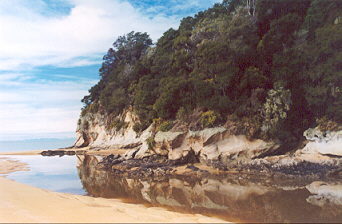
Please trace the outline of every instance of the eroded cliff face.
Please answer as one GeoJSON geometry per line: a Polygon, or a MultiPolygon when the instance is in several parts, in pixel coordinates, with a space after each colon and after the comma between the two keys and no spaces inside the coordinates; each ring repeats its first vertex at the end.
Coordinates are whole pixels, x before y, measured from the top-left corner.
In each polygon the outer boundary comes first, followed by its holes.
{"type": "Polygon", "coordinates": [[[115,128],[108,129],[108,116],[104,114],[88,114],[80,118],[77,130],[77,140],[74,146],[79,147],[89,146],[92,149],[105,148],[128,149],[124,156],[125,159],[141,159],[155,154],[165,156],[171,160],[177,160],[187,156],[192,150],[202,163],[208,163],[216,161],[227,163],[231,160],[251,160],[279,147],[273,142],[268,142],[258,139],[251,141],[247,139],[245,135],[231,135],[227,129],[223,127],[208,128],[200,131],[172,132],[155,131],[153,124],[143,132],[138,134],[133,129],[134,124],[140,120],[133,114],[131,110],[128,110],[118,118],[127,123],[125,127],[116,132],[115,128]]]}
{"type": "Polygon", "coordinates": [[[109,129],[111,121],[106,113],[102,114],[98,113],[93,114],[88,112],[85,116],[81,116],[76,131],[77,135],[77,139],[74,145],[76,147],[84,147],[88,146],[91,148],[133,148],[141,144],[140,139],[137,134],[133,129],[133,125],[138,119],[131,111],[131,109],[128,109],[121,115],[116,118],[127,123],[127,128],[123,128],[117,131],[115,127],[109,129]]]}
{"type": "Polygon", "coordinates": [[[308,141],[303,149],[299,149],[292,155],[267,156],[280,146],[271,141],[267,142],[261,139],[249,140],[243,135],[231,135],[229,129],[222,127],[208,128],[200,131],[168,132],[158,131],[153,124],[141,133],[136,133],[133,129],[135,123],[139,122],[139,118],[129,109],[121,115],[115,118],[125,123],[121,129],[117,131],[115,127],[109,128],[111,122],[106,114],[87,114],[81,117],[77,129],[78,138],[74,146],[79,147],[89,146],[93,150],[110,148],[125,149],[124,159],[142,159],[154,155],[164,156],[169,160],[178,160],[188,157],[190,154],[195,156],[197,160],[206,165],[220,164],[225,167],[221,169],[227,169],[227,165],[231,166],[241,164],[264,169],[268,168],[276,169],[306,167],[309,169],[321,169],[315,165],[318,164],[337,169],[341,168],[342,144],[342,131],[336,132],[330,132],[323,134],[317,128],[307,130],[304,134],[308,141]]]}

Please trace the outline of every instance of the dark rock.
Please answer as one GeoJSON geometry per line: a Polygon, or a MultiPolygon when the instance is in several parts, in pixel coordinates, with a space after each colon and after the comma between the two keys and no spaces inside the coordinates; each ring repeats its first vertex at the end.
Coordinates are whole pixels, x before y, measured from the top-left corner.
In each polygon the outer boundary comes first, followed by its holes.
{"type": "Polygon", "coordinates": [[[57,150],[49,150],[41,152],[41,155],[44,156],[54,156],[58,155],[59,156],[70,155],[74,155],[76,154],[75,151],[71,151],[57,150]]]}
{"type": "Polygon", "coordinates": [[[65,151],[65,155],[75,155],[76,154],[75,151],[65,151]]]}
{"type": "Polygon", "coordinates": [[[186,168],[196,171],[200,170],[199,169],[199,168],[193,165],[187,165],[188,166],[186,168]]]}
{"type": "Polygon", "coordinates": [[[192,164],[200,162],[199,155],[196,155],[196,154],[193,150],[192,148],[188,153],[187,156],[181,158],[177,160],[169,160],[169,163],[173,165],[183,165],[191,163],[192,164]]]}
{"type": "Polygon", "coordinates": [[[341,179],[342,177],[342,168],[340,168],[329,172],[328,175],[329,177],[341,179]]]}

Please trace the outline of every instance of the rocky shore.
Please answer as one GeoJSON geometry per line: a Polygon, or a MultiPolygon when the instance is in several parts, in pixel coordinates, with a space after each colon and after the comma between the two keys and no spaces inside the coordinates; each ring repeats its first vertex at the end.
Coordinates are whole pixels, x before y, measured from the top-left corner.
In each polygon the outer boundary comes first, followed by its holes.
{"type": "Polygon", "coordinates": [[[208,175],[205,171],[197,167],[198,165],[212,168],[231,175],[242,177],[254,176],[263,177],[296,179],[342,178],[342,131],[322,133],[318,128],[310,129],[304,132],[305,139],[296,149],[283,154],[279,153],[282,146],[272,141],[257,139],[250,140],[244,135],[235,135],[231,127],[220,127],[208,128],[196,131],[170,131],[164,132],[156,129],[153,124],[143,132],[138,133],[133,130],[134,125],[138,119],[129,109],[117,119],[119,119],[126,123],[126,128],[118,130],[113,129],[108,130],[106,122],[106,115],[96,114],[89,114],[82,117],[77,130],[78,138],[74,146],[76,148],[88,146],[90,151],[98,151],[112,149],[120,149],[122,153],[108,155],[96,166],[100,170],[108,170],[120,175],[135,177],[170,175],[180,166],[187,166],[189,176],[194,175],[202,177],[208,175]],[[86,122],[87,127],[83,126],[86,122]]]}

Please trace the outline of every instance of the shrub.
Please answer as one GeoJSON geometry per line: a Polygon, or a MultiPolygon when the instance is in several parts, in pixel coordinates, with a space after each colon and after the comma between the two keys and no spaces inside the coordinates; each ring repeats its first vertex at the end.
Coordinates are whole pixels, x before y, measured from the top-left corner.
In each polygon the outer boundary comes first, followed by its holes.
{"type": "Polygon", "coordinates": [[[176,115],[176,118],[182,121],[184,121],[186,118],[186,109],[184,107],[180,107],[176,115]]]}
{"type": "Polygon", "coordinates": [[[134,124],[133,129],[136,133],[138,133],[142,131],[142,125],[143,124],[138,123],[134,124]]]}
{"type": "Polygon", "coordinates": [[[117,119],[113,119],[110,124],[109,127],[109,129],[111,129],[115,128],[117,130],[115,131],[119,131],[122,128],[126,128],[128,127],[128,123],[127,123],[116,118],[117,119]]]}
{"type": "Polygon", "coordinates": [[[134,124],[133,129],[136,133],[138,133],[146,129],[147,127],[148,129],[149,123],[147,122],[141,122],[143,123],[138,123],[134,124]]]}
{"type": "Polygon", "coordinates": [[[152,150],[154,146],[155,141],[154,140],[152,137],[151,137],[147,138],[147,140],[148,148],[152,150]]]}
{"type": "Polygon", "coordinates": [[[214,126],[218,123],[220,122],[220,116],[217,112],[210,110],[208,111],[203,113],[201,117],[201,123],[204,127],[209,128],[214,126]]]}
{"type": "Polygon", "coordinates": [[[159,117],[160,118],[153,119],[153,123],[157,125],[158,126],[162,124],[163,123],[163,119],[159,117]]]}
{"type": "Polygon", "coordinates": [[[167,132],[167,131],[171,130],[172,126],[172,122],[168,121],[165,121],[159,126],[159,130],[163,132],[167,132]]]}
{"type": "Polygon", "coordinates": [[[99,107],[98,103],[94,103],[90,105],[89,108],[89,112],[94,114],[98,112],[99,108],[99,107]]]}
{"type": "Polygon", "coordinates": [[[84,107],[86,108],[83,108],[81,112],[81,116],[85,116],[88,112],[88,107],[84,107]]]}
{"type": "Polygon", "coordinates": [[[318,128],[321,132],[325,133],[327,131],[338,131],[339,127],[338,123],[334,122],[335,121],[328,120],[326,116],[324,116],[324,117],[320,119],[316,119],[316,123],[318,124],[318,128]]]}
{"type": "Polygon", "coordinates": [[[268,91],[268,95],[265,105],[264,103],[263,116],[265,119],[263,123],[262,130],[263,131],[265,132],[272,131],[276,133],[275,129],[279,128],[278,125],[282,125],[281,124],[287,117],[287,113],[290,109],[290,105],[292,104],[291,98],[291,94],[290,90],[286,90],[282,87],[277,88],[279,89],[272,89],[268,91]]]}
{"type": "Polygon", "coordinates": [[[85,121],[84,125],[84,129],[88,129],[89,127],[89,122],[87,121],[85,121]]]}

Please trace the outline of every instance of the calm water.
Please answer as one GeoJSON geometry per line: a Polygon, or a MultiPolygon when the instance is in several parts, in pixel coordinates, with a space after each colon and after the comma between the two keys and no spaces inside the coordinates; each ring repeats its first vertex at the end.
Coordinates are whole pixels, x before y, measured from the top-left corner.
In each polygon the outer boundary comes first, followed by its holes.
{"type": "Polygon", "coordinates": [[[216,177],[200,179],[193,178],[171,177],[143,179],[120,178],[108,172],[95,170],[95,166],[101,158],[94,156],[79,156],[48,157],[36,156],[10,156],[28,163],[31,170],[11,174],[7,177],[19,182],[54,191],[108,198],[120,198],[132,203],[141,203],[154,206],[162,206],[176,211],[190,213],[200,213],[206,215],[218,217],[229,221],[240,222],[265,222],[269,223],[280,222],[320,222],[342,222],[342,180],[334,180],[297,182],[285,181],[232,179],[228,177],[216,177]]]}
{"type": "Polygon", "coordinates": [[[76,138],[69,138],[67,139],[40,139],[32,140],[12,141],[0,141],[0,152],[15,151],[23,151],[38,150],[42,150],[55,149],[68,147],[73,145],[76,140],[76,138]]]}
{"type": "Polygon", "coordinates": [[[85,195],[86,191],[83,187],[80,179],[78,175],[77,166],[77,156],[66,156],[60,157],[56,156],[52,157],[45,157],[38,155],[36,156],[0,156],[1,158],[5,157],[24,162],[29,165],[30,171],[21,171],[8,174],[6,178],[15,180],[17,182],[22,183],[41,188],[57,192],[68,193],[80,195],[85,195]]]}

